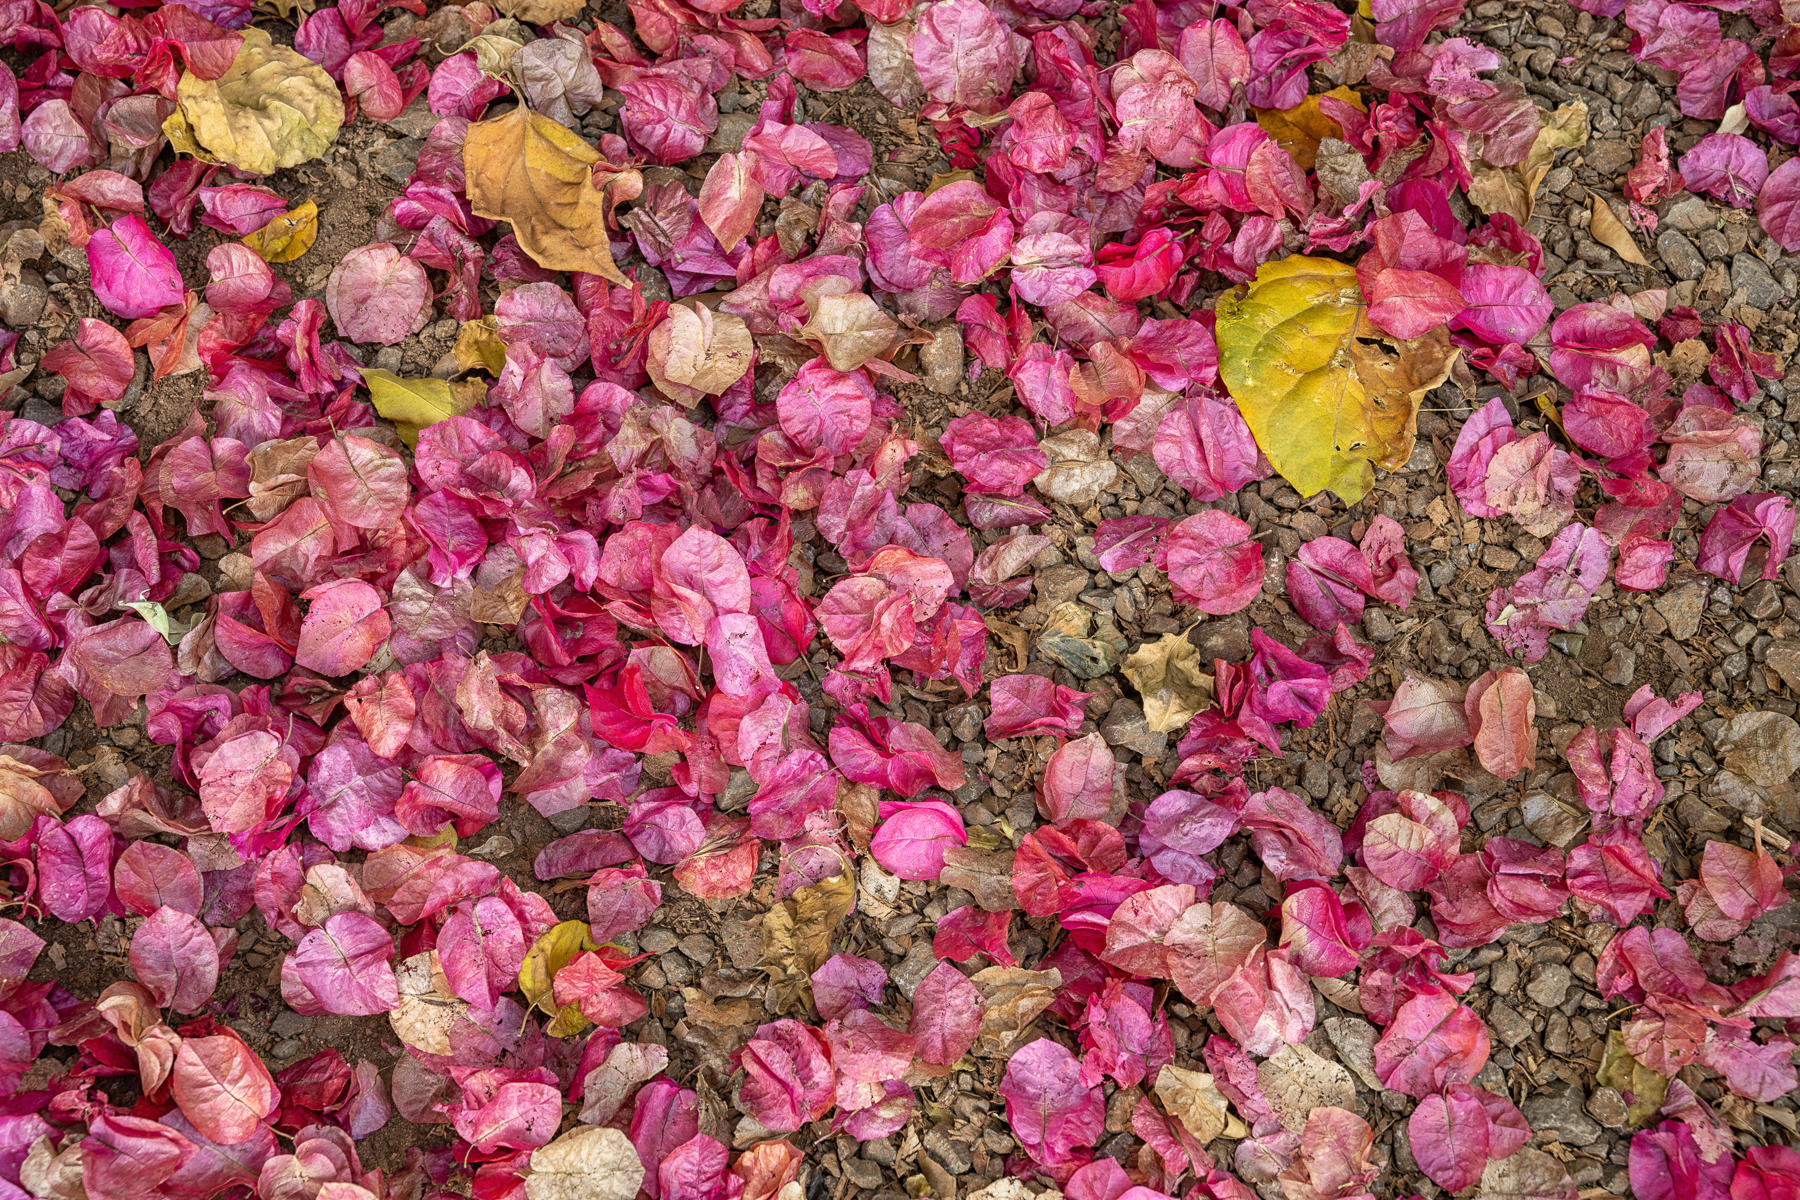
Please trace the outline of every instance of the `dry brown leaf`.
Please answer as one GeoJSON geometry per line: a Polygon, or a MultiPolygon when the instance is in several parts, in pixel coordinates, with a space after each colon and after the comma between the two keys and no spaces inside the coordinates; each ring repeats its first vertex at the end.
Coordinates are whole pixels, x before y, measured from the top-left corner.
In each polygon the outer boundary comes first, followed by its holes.
{"type": "Polygon", "coordinates": [[[671,304],[665,319],[650,330],[646,368],[656,386],[672,399],[690,408],[704,396],[722,394],[750,369],[755,349],[754,341],[744,321],[727,313],[716,313],[694,300],[671,304]]]}
{"type": "Polygon", "coordinates": [[[762,968],[770,975],[772,996],[777,1011],[788,1012],[802,1004],[812,973],[830,956],[832,935],[852,910],[855,896],[855,883],[847,872],[795,890],[794,894],[768,911],[762,920],[762,968]]]}
{"type": "Polygon", "coordinates": [[[612,168],[584,140],[560,124],[521,105],[506,115],[475,123],[468,128],[463,154],[468,199],[476,214],[510,223],[522,249],[539,265],[551,270],[587,272],[623,285],[627,282],[612,259],[607,228],[612,205],[635,198],[643,186],[638,172],[612,168]]]}
{"type": "Polygon", "coordinates": [[[1037,1016],[1053,1003],[1063,979],[1059,970],[1033,971],[1016,967],[994,966],[983,970],[971,977],[987,1006],[983,1013],[981,1029],[973,1052],[979,1057],[1006,1057],[1021,1040],[1037,1016]]]}
{"type": "Polygon", "coordinates": [[[1205,1143],[1221,1136],[1242,1137],[1247,1131],[1241,1122],[1230,1114],[1227,1099],[1217,1087],[1211,1074],[1165,1064],[1156,1078],[1153,1090],[1167,1113],[1179,1121],[1198,1141],[1205,1143]]]}
{"type": "Polygon", "coordinates": [[[1200,650],[1181,634],[1165,634],[1156,641],[1141,644],[1122,662],[1121,669],[1140,695],[1147,726],[1154,732],[1168,733],[1185,728],[1194,715],[1214,705],[1213,676],[1204,670],[1200,650]]]}
{"type": "Polygon", "coordinates": [[[624,1132],[608,1127],[580,1126],[532,1152],[525,1187],[526,1200],[633,1200],[643,1180],[644,1168],[632,1142],[624,1132]]]}
{"type": "Polygon", "coordinates": [[[1120,471],[1095,431],[1083,429],[1072,429],[1051,436],[1040,442],[1040,447],[1049,458],[1049,465],[1033,481],[1040,492],[1049,498],[1080,509],[1095,503],[1103,492],[1115,484],[1120,471]]]}
{"type": "Polygon", "coordinates": [[[1599,195],[1590,191],[1590,232],[1595,240],[1615,252],[1620,258],[1633,265],[1648,266],[1648,261],[1638,247],[1624,223],[1619,220],[1607,202],[1599,195]]]}
{"type": "Polygon", "coordinates": [[[872,359],[882,357],[892,349],[899,326],[870,296],[862,292],[808,297],[809,319],[797,334],[799,338],[821,349],[831,366],[841,372],[853,371],[872,359]]]}
{"type": "Polygon", "coordinates": [[[1574,100],[1545,115],[1538,133],[1523,162],[1502,168],[1480,165],[1475,168],[1472,182],[1467,191],[1470,200],[1487,215],[1504,212],[1523,223],[1529,220],[1534,207],[1537,188],[1550,169],[1557,151],[1584,145],[1588,138],[1588,112],[1584,101],[1574,100]]]}

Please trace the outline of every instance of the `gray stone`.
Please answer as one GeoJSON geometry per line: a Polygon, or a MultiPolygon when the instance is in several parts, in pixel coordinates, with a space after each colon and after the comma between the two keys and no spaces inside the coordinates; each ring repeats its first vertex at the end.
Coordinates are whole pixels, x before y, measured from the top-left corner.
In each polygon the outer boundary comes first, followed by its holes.
{"type": "Polygon", "coordinates": [[[881,1187],[884,1180],[884,1173],[877,1163],[859,1157],[843,1160],[844,1175],[856,1188],[865,1193],[872,1192],[881,1187]]]}
{"type": "Polygon", "coordinates": [[[1774,306],[1784,297],[1785,291],[1775,279],[1761,258],[1752,253],[1742,252],[1734,254],[1731,265],[1731,283],[1734,290],[1742,290],[1746,302],[1755,308],[1764,309],[1774,306]]]}
{"type": "Polygon", "coordinates": [[[1100,727],[1101,734],[1109,745],[1123,748],[1144,757],[1159,757],[1168,746],[1168,734],[1151,730],[1139,705],[1131,700],[1119,699],[1112,705],[1100,727]]]}
{"type": "Polygon", "coordinates": [[[1739,602],[1746,616],[1756,621],[1767,622],[1782,612],[1782,598],[1779,589],[1773,580],[1760,580],[1749,588],[1741,595],[1739,602]]]}
{"type": "Polygon", "coordinates": [[[1495,1000],[1488,1010],[1488,1023],[1506,1045],[1515,1048],[1530,1039],[1534,1030],[1533,1024],[1525,1019],[1518,1011],[1502,1001],[1495,1000]]]}
{"type": "Polygon", "coordinates": [[[1602,1127],[1583,1111],[1583,1096],[1579,1089],[1571,1086],[1533,1096],[1524,1103],[1522,1111],[1533,1131],[1539,1134],[1552,1134],[1564,1144],[1577,1147],[1590,1146],[1600,1139],[1602,1127]]]}
{"type": "Polygon", "coordinates": [[[1705,273],[1706,262],[1696,247],[1684,234],[1673,228],[1667,228],[1658,235],[1656,241],[1657,252],[1672,275],[1683,280],[1695,280],[1705,273]]]}
{"type": "Polygon", "coordinates": [[[1663,593],[1655,598],[1653,606],[1669,625],[1669,637],[1677,642],[1689,640],[1697,634],[1704,611],[1707,594],[1706,584],[1697,580],[1690,580],[1663,593]]]}
{"type": "Polygon", "coordinates": [[[932,950],[928,939],[915,940],[904,959],[890,970],[889,976],[903,995],[910,1001],[918,985],[937,964],[938,960],[932,950]]]}
{"type": "Polygon", "coordinates": [[[675,948],[678,939],[672,932],[665,928],[653,926],[642,933],[640,937],[640,946],[646,952],[659,955],[675,948]]]}
{"type": "Polygon", "coordinates": [[[1636,651],[1621,644],[1615,644],[1608,661],[1602,669],[1602,676],[1608,683],[1621,687],[1629,687],[1633,681],[1636,665],[1636,651]]]}
{"type": "Polygon", "coordinates": [[[1089,574],[1077,564],[1063,563],[1039,569],[1035,574],[1034,584],[1039,600],[1048,608],[1076,599],[1089,585],[1089,574]]]}
{"type": "Polygon", "coordinates": [[[1314,760],[1307,763],[1302,770],[1301,779],[1303,788],[1314,800],[1324,800],[1330,795],[1331,773],[1326,763],[1314,760]]]}
{"type": "Polygon", "coordinates": [[[1526,994],[1532,1001],[1545,1008],[1557,1008],[1562,1004],[1567,995],[1571,980],[1571,973],[1565,965],[1554,963],[1542,963],[1534,969],[1526,986],[1526,994]]]}
{"type": "Polygon", "coordinates": [[[1771,644],[1767,652],[1765,663],[1778,674],[1789,691],[1800,696],[1800,640],[1784,639],[1771,644]]]}
{"type": "Polygon", "coordinates": [[[741,112],[721,113],[718,127],[709,140],[703,152],[708,154],[735,153],[741,149],[744,139],[757,123],[759,114],[741,112]]]}
{"type": "Polygon", "coordinates": [[[683,955],[702,968],[711,962],[716,953],[716,946],[712,939],[702,934],[696,933],[680,938],[679,947],[683,955]]]}
{"type": "Polygon", "coordinates": [[[416,167],[418,153],[424,144],[424,138],[404,138],[390,143],[376,154],[374,162],[374,169],[394,183],[403,186],[407,183],[416,167]]]}
{"type": "Polygon", "coordinates": [[[1517,990],[1520,973],[1517,964],[1510,960],[1504,958],[1494,963],[1490,977],[1490,985],[1497,996],[1510,996],[1517,990]]]}
{"type": "Polygon", "coordinates": [[[1385,643],[1390,641],[1397,635],[1397,630],[1391,618],[1379,608],[1370,608],[1364,613],[1363,624],[1365,633],[1376,643],[1385,643]]]}
{"type": "Polygon", "coordinates": [[[1615,1128],[1623,1127],[1628,1117],[1628,1107],[1620,1091],[1608,1086],[1597,1087],[1588,1100],[1586,1107],[1586,1112],[1604,1127],[1615,1128]]]}
{"type": "Polygon", "coordinates": [[[981,731],[983,716],[980,703],[970,703],[953,707],[948,713],[948,720],[952,734],[960,741],[967,742],[973,741],[981,731]]]}
{"type": "Polygon", "coordinates": [[[925,1132],[922,1139],[925,1151],[952,1175],[964,1175],[972,1169],[973,1164],[967,1149],[962,1142],[954,1138],[942,1127],[934,1125],[925,1132]]]}
{"type": "Polygon", "coordinates": [[[1714,208],[1698,196],[1689,195],[1673,204],[1664,217],[1664,222],[1672,228],[1688,232],[1716,228],[1719,218],[1714,208]]]}

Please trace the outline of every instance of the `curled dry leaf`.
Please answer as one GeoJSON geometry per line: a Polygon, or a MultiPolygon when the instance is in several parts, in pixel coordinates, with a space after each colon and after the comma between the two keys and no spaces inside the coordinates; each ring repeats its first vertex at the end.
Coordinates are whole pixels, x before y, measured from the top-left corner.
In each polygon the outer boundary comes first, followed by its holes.
{"type": "Polygon", "coordinates": [[[1634,265],[1646,267],[1650,265],[1623,222],[1618,219],[1605,199],[1596,193],[1590,192],[1590,232],[1594,239],[1616,253],[1623,260],[1634,265]]]}
{"type": "Polygon", "coordinates": [[[338,87],[322,67],[288,47],[274,45],[266,31],[253,27],[242,30],[243,41],[228,71],[211,81],[184,70],[176,88],[176,110],[164,121],[163,130],[175,150],[255,174],[268,174],[321,157],[335,142],[346,113],[338,87]]]}
{"type": "Polygon", "coordinates": [[[318,231],[318,211],[315,201],[308,200],[272,220],[260,229],[242,239],[244,244],[269,263],[283,263],[293,261],[304,255],[314,244],[318,231]]]}
{"type": "Polygon", "coordinates": [[[632,1200],[644,1180],[645,1169],[630,1138],[619,1129],[585,1126],[574,1129],[530,1153],[530,1172],[525,1179],[526,1200],[632,1200]]]}
{"type": "Polygon", "coordinates": [[[862,292],[827,294],[809,298],[810,318],[797,334],[800,340],[819,346],[832,367],[842,373],[855,370],[871,359],[883,357],[892,349],[899,326],[870,296],[862,292]]]}
{"type": "Polygon", "coordinates": [[[1537,188],[1551,167],[1558,150],[1580,147],[1588,141],[1588,113],[1585,101],[1573,100],[1543,117],[1540,127],[1523,161],[1504,167],[1476,166],[1467,192],[1470,200],[1484,213],[1509,215],[1522,224],[1530,220],[1534,207],[1537,188]]]}
{"type": "Polygon", "coordinates": [[[1272,466],[1305,496],[1330,488],[1349,504],[1359,500],[1373,481],[1374,469],[1395,470],[1411,456],[1418,405],[1426,393],[1446,379],[1457,354],[1442,327],[1416,339],[1389,339],[1369,321],[1355,269],[1334,260],[1303,255],[1263,264],[1253,281],[1220,298],[1216,308],[1220,375],[1272,466]]]}
{"type": "Polygon", "coordinates": [[[1185,728],[1193,716],[1214,705],[1213,676],[1204,669],[1199,649],[1182,634],[1165,634],[1156,641],[1143,643],[1124,659],[1121,669],[1140,695],[1147,725],[1154,732],[1169,733],[1185,728]]]}
{"type": "Polygon", "coordinates": [[[649,336],[647,370],[659,389],[690,408],[705,395],[721,395],[749,370],[756,347],[744,321],[733,315],[715,312],[694,300],[669,306],[666,318],[652,329],[649,336]]]}
{"type": "Polygon", "coordinates": [[[812,974],[830,956],[832,935],[853,909],[856,895],[854,882],[849,874],[842,874],[799,889],[764,915],[762,926],[762,957],[759,965],[770,974],[771,985],[784,1011],[791,1002],[797,1002],[812,974]]]}
{"type": "Polygon", "coordinates": [[[478,215],[509,222],[522,249],[539,265],[551,270],[587,272],[626,285],[611,255],[607,223],[613,204],[636,198],[643,185],[638,172],[611,168],[585,141],[559,123],[520,105],[508,114],[470,125],[462,150],[469,204],[478,215]]]}
{"type": "Polygon", "coordinates": [[[1204,1143],[1221,1136],[1241,1137],[1247,1132],[1242,1123],[1230,1114],[1227,1099],[1215,1084],[1211,1074],[1165,1064],[1154,1082],[1154,1092],[1168,1114],[1178,1120],[1199,1142],[1204,1143]]]}

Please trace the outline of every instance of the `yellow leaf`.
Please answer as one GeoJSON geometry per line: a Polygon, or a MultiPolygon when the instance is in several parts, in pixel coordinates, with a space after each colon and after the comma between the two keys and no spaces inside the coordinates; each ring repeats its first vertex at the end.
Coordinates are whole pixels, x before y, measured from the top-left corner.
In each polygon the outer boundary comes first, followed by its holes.
{"type": "Polygon", "coordinates": [[[1535,202],[1536,192],[1559,150],[1582,146],[1588,141],[1588,112],[1584,101],[1574,100],[1546,115],[1524,161],[1518,164],[1499,168],[1482,165],[1476,167],[1467,193],[1471,201],[1487,215],[1503,212],[1524,223],[1530,219],[1535,202]]]}
{"type": "Polygon", "coordinates": [[[570,1005],[560,1009],[555,1005],[552,993],[554,976],[580,953],[600,948],[592,939],[589,925],[582,921],[567,921],[555,925],[538,938],[526,955],[519,970],[519,987],[532,1006],[554,1018],[545,1032],[554,1037],[567,1037],[585,1028],[588,1022],[576,1005],[570,1005]]]}
{"type": "Polygon", "coordinates": [[[497,318],[489,315],[462,325],[452,351],[453,359],[459,370],[466,371],[478,368],[497,378],[505,364],[505,342],[499,337],[497,318]]]}
{"type": "Polygon", "coordinates": [[[230,68],[217,80],[204,80],[184,70],[176,86],[176,110],[164,121],[164,130],[176,150],[256,174],[267,174],[321,157],[335,141],[344,121],[344,105],[336,84],[320,66],[288,47],[274,45],[266,31],[253,27],[242,30],[243,41],[230,68]]]}
{"type": "Polygon", "coordinates": [[[1617,217],[1608,203],[1598,194],[1590,192],[1590,231],[1595,240],[1613,251],[1623,260],[1634,265],[1649,266],[1648,262],[1625,225],[1617,217]]]}
{"type": "Polygon", "coordinates": [[[634,198],[643,186],[638,172],[613,169],[584,140],[559,123],[519,105],[506,115],[470,125],[463,147],[467,195],[476,214],[510,223],[522,249],[539,265],[551,270],[587,272],[622,285],[627,282],[612,259],[607,230],[608,211],[613,203],[634,198]]]}
{"type": "Polygon", "coordinates": [[[1183,635],[1166,633],[1158,641],[1141,644],[1123,662],[1122,671],[1141,696],[1146,724],[1154,732],[1168,733],[1184,728],[1197,713],[1214,705],[1213,678],[1203,667],[1199,649],[1183,635]]]}
{"type": "Polygon", "coordinates": [[[1442,327],[1421,338],[1401,341],[1387,337],[1369,321],[1354,267],[1322,257],[1294,256],[1262,265],[1254,279],[1219,298],[1216,307],[1221,376],[1262,449],[1276,470],[1306,497],[1330,488],[1348,504],[1359,500],[1373,481],[1374,469],[1395,470],[1410,458],[1419,400],[1446,378],[1456,353],[1442,327]]]}
{"type": "Polygon", "coordinates": [[[318,231],[317,204],[309,200],[276,218],[259,230],[242,239],[244,244],[269,263],[284,263],[296,260],[307,252],[315,242],[318,231]]]}
{"type": "Polygon", "coordinates": [[[854,904],[855,888],[849,874],[841,874],[801,888],[765,914],[762,924],[762,959],[759,965],[769,973],[778,1011],[788,1011],[799,1004],[812,973],[830,956],[832,934],[849,914],[854,904]]]}
{"type": "Polygon", "coordinates": [[[1627,1122],[1632,1127],[1642,1126],[1657,1115],[1667,1091],[1669,1079],[1638,1061],[1630,1052],[1621,1031],[1611,1030],[1608,1035],[1602,1061],[1596,1077],[1597,1083],[1634,1095],[1635,1099],[1628,1109],[1627,1122]]]}
{"type": "Polygon", "coordinates": [[[410,447],[415,446],[421,429],[464,412],[472,405],[474,396],[466,391],[460,394],[448,381],[434,378],[408,380],[382,369],[359,368],[377,414],[394,423],[403,441],[410,447]]]}
{"type": "MultiPolygon", "coordinates": [[[[1299,105],[1286,110],[1254,109],[1256,123],[1294,158],[1297,164],[1305,170],[1314,169],[1319,143],[1326,138],[1343,138],[1341,125],[1320,110],[1321,93],[1307,96],[1299,105]]],[[[1366,112],[1366,105],[1358,94],[1348,87],[1338,87],[1325,94],[1366,112]]]]}

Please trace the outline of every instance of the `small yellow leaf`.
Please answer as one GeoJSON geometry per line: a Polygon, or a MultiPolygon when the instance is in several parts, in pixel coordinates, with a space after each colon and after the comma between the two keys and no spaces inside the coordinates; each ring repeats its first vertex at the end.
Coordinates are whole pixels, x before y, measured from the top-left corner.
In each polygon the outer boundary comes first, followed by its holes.
{"type": "Polygon", "coordinates": [[[1298,106],[1284,110],[1254,109],[1256,123],[1294,158],[1301,169],[1310,170],[1314,169],[1319,143],[1326,138],[1343,138],[1343,130],[1338,123],[1321,111],[1319,101],[1325,94],[1366,112],[1366,105],[1359,95],[1348,87],[1338,87],[1326,93],[1308,95],[1298,106]]]}
{"type": "Polygon", "coordinates": [[[1669,1079],[1635,1059],[1628,1049],[1622,1031],[1609,1031],[1603,1058],[1596,1077],[1597,1083],[1634,1095],[1635,1099],[1628,1109],[1627,1122],[1632,1127],[1642,1126],[1657,1115],[1668,1089],[1669,1079]]]}
{"type": "Polygon", "coordinates": [[[1596,193],[1590,192],[1590,232],[1595,240],[1613,251],[1623,260],[1634,265],[1649,266],[1648,262],[1623,222],[1619,220],[1606,200],[1596,193]]]}
{"type": "Polygon", "coordinates": [[[459,370],[466,371],[479,368],[497,378],[505,366],[505,342],[499,337],[497,319],[492,314],[462,325],[452,351],[453,359],[459,370]]]}
{"type": "Polygon", "coordinates": [[[592,939],[589,925],[582,921],[566,921],[556,925],[539,937],[527,953],[519,969],[519,987],[532,1006],[554,1018],[546,1031],[552,1037],[566,1037],[585,1028],[588,1022],[575,1004],[558,1009],[552,996],[554,976],[581,953],[600,948],[592,939]]]}
{"type": "Polygon", "coordinates": [[[359,368],[377,414],[394,423],[403,441],[410,447],[415,446],[421,429],[464,412],[472,405],[473,397],[466,391],[460,394],[448,381],[434,378],[411,380],[402,378],[386,370],[374,368],[359,368]]]}
{"type": "Polygon", "coordinates": [[[1185,728],[1194,715],[1214,705],[1213,678],[1203,667],[1199,649],[1183,635],[1166,633],[1156,641],[1141,644],[1124,661],[1121,669],[1140,695],[1147,725],[1154,732],[1168,733],[1185,728]]]}
{"type": "Polygon", "coordinates": [[[318,217],[316,204],[309,200],[299,205],[273,220],[261,229],[245,237],[242,242],[269,263],[284,263],[294,261],[306,253],[315,242],[318,231],[318,217]]]}
{"type": "Polygon", "coordinates": [[[622,286],[626,281],[611,257],[607,220],[612,203],[633,199],[643,188],[639,173],[611,168],[584,140],[558,122],[519,105],[506,115],[475,123],[467,131],[463,152],[468,200],[477,215],[509,222],[523,251],[545,269],[594,273],[622,286]]]}
{"type": "Polygon", "coordinates": [[[1420,338],[1401,341],[1386,336],[1366,318],[1366,307],[1353,266],[1309,255],[1264,263],[1253,280],[1220,297],[1216,306],[1221,377],[1270,463],[1305,496],[1331,489],[1349,505],[1360,499],[1373,481],[1374,469],[1397,470],[1411,455],[1418,403],[1447,377],[1456,355],[1442,326],[1420,338]]]}
{"type": "Polygon", "coordinates": [[[164,131],[177,150],[263,176],[321,157],[336,140],[346,114],[338,87],[324,69],[287,46],[275,46],[267,32],[251,26],[242,31],[243,41],[231,66],[217,80],[204,80],[185,70],[176,85],[176,110],[164,121],[164,131]]]}

